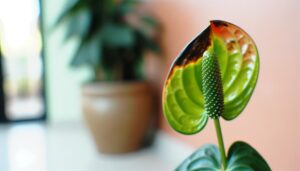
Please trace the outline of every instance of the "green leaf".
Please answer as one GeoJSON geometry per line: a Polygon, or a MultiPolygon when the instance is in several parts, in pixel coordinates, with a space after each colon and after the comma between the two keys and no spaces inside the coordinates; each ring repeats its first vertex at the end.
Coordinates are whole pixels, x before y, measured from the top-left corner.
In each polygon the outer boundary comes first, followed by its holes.
{"type": "Polygon", "coordinates": [[[71,62],[71,66],[76,67],[84,65],[90,65],[95,66],[99,65],[101,57],[102,57],[102,45],[101,38],[99,34],[96,34],[95,36],[90,39],[85,41],[81,41],[81,43],[78,49],[75,54],[73,59],[71,62]]]}
{"type": "Polygon", "coordinates": [[[221,167],[221,160],[219,151],[217,146],[216,146],[212,144],[209,144],[205,145],[200,148],[185,160],[180,164],[180,166],[174,171],[219,171],[221,167]]]}
{"type": "Polygon", "coordinates": [[[123,15],[125,15],[132,12],[136,12],[136,10],[135,6],[139,3],[140,3],[140,0],[124,0],[122,1],[121,1],[120,5],[117,6],[117,12],[118,12],[123,15]]]}
{"type": "MultiPolygon", "coordinates": [[[[240,141],[236,142],[230,147],[228,155],[227,160],[228,165],[225,171],[271,171],[271,170],[267,163],[259,153],[252,147],[246,143],[240,141]]],[[[205,145],[195,152],[180,164],[176,171],[223,171],[221,164],[221,157],[217,146],[210,144],[209,145],[205,145]]]]}
{"type": "Polygon", "coordinates": [[[86,9],[82,9],[82,10],[78,12],[71,18],[70,18],[68,27],[66,35],[66,37],[64,38],[68,39],[74,36],[77,36],[81,38],[82,39],[84,39],[89,31],[90,31],[91,23],[91,16],[90,12],[86,9]]]}
{"type": "Polygon", "coordinates": [[[158,42],[154,39],[142,31],[138,30],[136,30],[136,40],[139,47],[142,47],[148,50],[150,50],[154,52],[155,53],[160,54],[162,53],[162,49],[160,47],[158,42]]]}
{"type": "Polygon", "coordinates": [[[75,2],[67,7],[58,18],[56,21],[55,25],[59,25],[60,24],[64,21],[68,19],[73,17],[75,15],[81,10],[86,7],[86,1],[84,0],[76,0],[75,2]]]}
{"type": "Polygon", "coordinates": [[[238,141],[231,145],[231,146],[228,153],[227,160],[228,165],[227,168],[228,171],[271,171],[271,169],[268,165],[267,163],[261,155],[252,147],[248,144],[244,142],[238,141]]]}
{"type": "Polygon", "coordinates": [[[203,82],[202,64],[204,54],[207,53],[212,56],[216,56],[220,69],[223,90],[224,104],[224,112],[220,115],[227,120],[231,120],[237,117],[243,110],[246,106],[250,98],[255,87],[258,76],[259,68],[259,58],[255,43],[245,31],[238,27],[230,23],[223,21],[212,21],[209,27],[197,36],[182,52],[175,60],[172,66],[163,90],[163,107],[164,115],[170,124],[175,130],[184,134],[194,134],[203,129],[206,124],[208,114],[208,110],[204,107],[203,82]]]}
{"type": "Polygon", "coordinates": [[[141,18],[142,22],[148,26],[152,27],[156,27],[160,25],[159,24],[157,20],[156,21],[153,17],[146,15],[145,15],[141,16],[141,18]]]}
{"type": "Polygon", "coordinates": [[[104,26],[101,32],[102,39],[104,44],[111,47],[128,47],[133,46],[134,42],[134,33],[132,29],[126,26],[114,24],[108,24],[104,26]]]}

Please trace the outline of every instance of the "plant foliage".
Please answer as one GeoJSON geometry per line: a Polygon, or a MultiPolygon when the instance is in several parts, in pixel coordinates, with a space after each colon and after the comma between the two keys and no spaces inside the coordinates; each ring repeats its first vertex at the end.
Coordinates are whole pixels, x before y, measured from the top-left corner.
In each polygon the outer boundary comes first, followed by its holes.
{"type": "Polygon", "coordinates": [[[232,144],[229,150],[227,160],[228,165],[226,169],[222,169],[221,163],[221,159],[218,147],[212,144],[205,145],[195,152],[184,161],[175,171],[271,171],[271,169],[261,155],[252,147],[248,144],[244,142],[239,141],[232,144]]]}
{"type": "Polygon", "coordinates": [[[194,134],[202,130],[205,126],[209,118],[213,119],[216,129],[218,140],[219,148],[214,145],[205,145],[189,157],[178,167],[176,171],[269,171],[271,170],[267,163],[263,158],[256,150],[246,143],[242,142],[236,142],[230,147],[227,157],[226,154],[219,117],[223,117],[226,120],[231,120],[239,116],[247,104],[251,96],[256,85],[259,69],[259,55],[255,44],[248,34],[240,28],[230,23],[223,21],[211,21],[210,26],[206,29],[190,43],[176,59],[172,66],[163,90],[163,112],[170,125],[177,131],[183,134],[194,134]]]}
{"type": "Polygon", "coordinates": [[[220,115],[227,120],[231,120],[237,117],[243,110],[246,106],[251,96],[257,81],[259,69],[259,56],[254,42],[247,33],[240,28],[227,22],[217,21],[212,21],[210,26],[192,41],[175,60],[172,66],[167,80],[164,87],[163,96],[163,108],[164,114],[170,124],[175,130],[184,134],[194,134],[203,129],[210,115],[212,116],[220,115]],[[219,69],[221,76],[221,81],[217,77],[219,69]],[[212,69],[219,66],[218,70],[210,71],[212,69]],[[213,62],[208,60],[216,58],[213,62]],[[217,110],[214,115],[213,110],[217,110]]]}
{"type": "Polygon", "coordinates": [[[77,67],[85,65],[93,69],[95,76],[95,81],[106,80],[130,80],[143,79],[143,75],[139,69],[142,62],[142,58],[145,51],[148,50],[159,53],[161,51],[157,38],[160,26],[156,19],[142,10],[140,10],[140,0],[75,0],[72,4],[67,7],[57,20],[57,24],[67,22],[67,28],[66,39],[68,40],[75,37],[79,40],[79,46],[72,59],[71,66],[77,67]]]}

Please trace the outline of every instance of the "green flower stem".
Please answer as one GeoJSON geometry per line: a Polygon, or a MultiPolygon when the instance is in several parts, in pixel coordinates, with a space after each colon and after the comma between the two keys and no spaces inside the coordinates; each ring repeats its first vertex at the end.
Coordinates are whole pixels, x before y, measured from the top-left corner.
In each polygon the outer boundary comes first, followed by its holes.
{"type": "Polygon", "coordinates": [[[214,123],[217,135],[219,147],[220,152],[222,159],[223,169],[225,170],[227,167],[227,162],[225,149],[222,133],[221,127],[220,123],[219,118],[215,118],[217,119],[214,119],[214,123]]]}

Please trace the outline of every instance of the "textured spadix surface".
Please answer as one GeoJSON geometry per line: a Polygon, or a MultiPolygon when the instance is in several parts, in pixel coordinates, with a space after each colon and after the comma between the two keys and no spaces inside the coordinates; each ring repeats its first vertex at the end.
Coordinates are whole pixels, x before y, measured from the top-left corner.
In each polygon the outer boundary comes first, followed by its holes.
{"type": "MultiPolygon", "coordinates": [[[[184,134],[193,134],[198,132],[205,127],[209,115],[215,117],[220,114],[225,120],[231,120],[235,118],[243,111],[249,100],[255,87],[259,70],[259,57],[255,44],[248,34],[240,28],[230,23],[223,21],[211,21],[210,25],[191,42],[174,61],[164,86],[163,95],[163,112],[169,123],[175,130],[184,134]],[[223,106],[213,114],[209,113],[206,107],[204,99],[205,90],[210,88],[214,89],[216,87],[209,87],[203,90],[203,78],[209,80],[205,77],[207,68],[202,68],[205,55],[214,56],[218,65],[221,76],[221,90],[224,92],[219,96],[215,96],[218,98],[223,97],[223,106]]],[[[211,66],[215,66],[214,61],[209,61],[211,66]]],[[[210,80],[212,85],[215,80],[210,80]]],[[[221,102],[216,100],[216,103],[221,102]]]]}

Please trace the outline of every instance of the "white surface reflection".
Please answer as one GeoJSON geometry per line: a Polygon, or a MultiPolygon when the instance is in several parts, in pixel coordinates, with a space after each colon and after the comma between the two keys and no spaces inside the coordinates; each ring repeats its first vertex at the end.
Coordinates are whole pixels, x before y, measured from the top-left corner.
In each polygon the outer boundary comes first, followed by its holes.
{"type": "Polygon", "coordinates": [[[156,141],[152,147],[131,153],[119,155],[106,155],[98,153],[87,129],[82,123],[60,123],[58,124],[32,124],[0,125],[0,171],[88,171],[135,171],[172,170],[187,156],[191,153],[192,149],[181,142],[177,139],[173,138],[162,132],[158,133],[156,141]]]}
{"type": "Polygon", "coordinates": [[[44,128],[40,125],[37,124],[31,125],[24,124],[26,125],[18,125],[12,126],[8,128],[7,135],[7,139],[8,171],[45,171],[47,167],[46,164],[47,159],[46,158],[46,147],[45,132],[44,128]]]}

